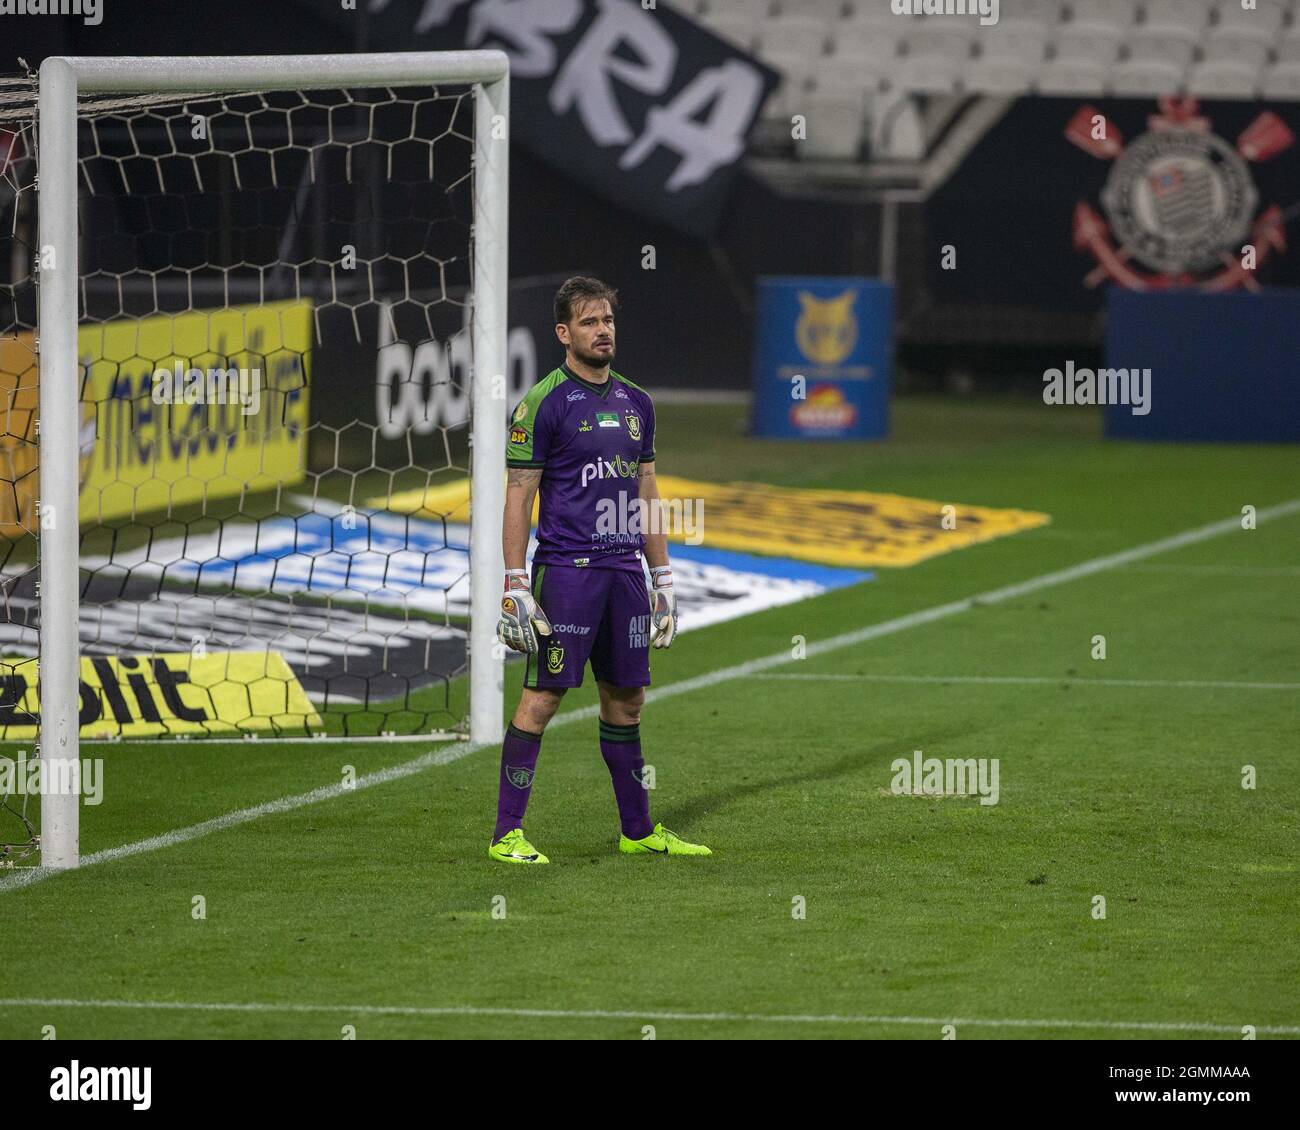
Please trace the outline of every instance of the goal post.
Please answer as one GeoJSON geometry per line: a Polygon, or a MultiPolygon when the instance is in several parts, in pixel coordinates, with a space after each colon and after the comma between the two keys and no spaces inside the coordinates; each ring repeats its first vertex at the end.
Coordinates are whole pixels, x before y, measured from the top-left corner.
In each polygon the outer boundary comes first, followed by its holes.
{"type": "MultiPolygon", "coordinates": [[[[49,58],[40,66],[37,117],[39,227],[36,350],[39,355],[39,753],[48,775],[71,780],[80,765],[79,526],[80,385],[83,369],[78,342],[80,314],[78,100],[90,95],[142,95],[195,93],[194,97],[255,92],[467,84],[473,86],[472,289],[468,299],[471,349],[469,465],[474,511],[469,535],[468,738],[475,743],[499,742],[503,728],[503,657],[494,637],[499,601],[502,502],[504,498],[507,395],[508,58],[498,50],[425,53],[220,57],[49,58]]],[[[41,796],[41,866],[71,869],[79,864],[78,794],[70,790],[41,796]]]]}

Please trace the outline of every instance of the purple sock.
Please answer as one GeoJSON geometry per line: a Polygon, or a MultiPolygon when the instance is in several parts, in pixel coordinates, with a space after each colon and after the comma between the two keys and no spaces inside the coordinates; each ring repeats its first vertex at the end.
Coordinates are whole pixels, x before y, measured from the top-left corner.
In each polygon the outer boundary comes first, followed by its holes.
{"type": "Polygon", "coordinates": [[[514,828],[521,827],[529,798],[543,735],[519,729],[511,723],[508,727],[503,744],[499,785],[498,814],[493,839],[494,843],[514,828]]]}
{"type": "Polygon", "coordinates": [[[649,798],[642,779],[644,763],[642,758],[638,724],[618,725],[601,719],[599,723],[600,744],[602,755],[609,770],[618,807],[622,831],[629,839],[642,839],[654,830],[649,815],[649,798]]]}

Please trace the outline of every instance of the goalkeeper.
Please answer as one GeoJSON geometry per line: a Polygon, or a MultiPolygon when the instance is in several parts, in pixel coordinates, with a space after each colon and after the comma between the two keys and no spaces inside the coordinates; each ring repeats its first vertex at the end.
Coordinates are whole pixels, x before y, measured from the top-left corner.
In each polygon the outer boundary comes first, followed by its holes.
{"type": "Polygon", "coordinates": [[[653,406],[647,392],[609,368],[615,354],[616,292],[595,278],[573,277],[561,286],[554,301],[557,336],[566,349],[565,362],[530,389],[510,420],[503,544],[506,572],[498,634],[503,643],[526,656],[524,689],[503,743],[496,827],[489,848],[490,859],[517,864],[545,864],[549,860],[526,840],[522,827],[544,731],[568,688],[580,686],[589,660],[600,694],[600,749],[610,773],[621,822],[620,853],[709,856],[709,848],[689,843],[650,819],[639,730],[645,688],[650,682],[648,647],[669,648],[677,628],[676,607],[666,539],[658,521],[644,534],[624,517],[657,506],[653,406]],[[531,587],[525,565],[534,499],[540,490],[538,541],[531,587]],[[651,587],[647,593],[641,551],[650,565],[651,587]]]}

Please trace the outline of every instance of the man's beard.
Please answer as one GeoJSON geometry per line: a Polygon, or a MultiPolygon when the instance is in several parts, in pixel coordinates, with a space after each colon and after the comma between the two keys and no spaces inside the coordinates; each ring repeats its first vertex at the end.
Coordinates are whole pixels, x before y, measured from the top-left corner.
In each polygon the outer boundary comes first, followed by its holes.
{"type": "Polygon", "coordinates": [[[615,355],[616,349],[612,345],[608,354],[601,354],[594,352],[590,353],[580,350],[575,345],[572,350],[576,359],[584,364],[595,368],[599,368],[610,363],[615,355]]]}

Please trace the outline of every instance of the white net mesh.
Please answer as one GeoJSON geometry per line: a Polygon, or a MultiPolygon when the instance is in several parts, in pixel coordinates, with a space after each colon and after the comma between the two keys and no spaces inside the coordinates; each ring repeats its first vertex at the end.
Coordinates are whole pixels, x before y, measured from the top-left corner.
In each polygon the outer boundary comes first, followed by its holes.
{"type": "MultiPolygon", "coordinates": [[[[462,730],[467,701],[469,322],[473,153],[471,88],[444,87],[93,99],[79,105],[82,738],[420,734],[462,730]]],[[[37,725],[39,473],[35,88],[29,77],[0,81],[0,584],[0,740],[30,742],[37,725]]]]}

